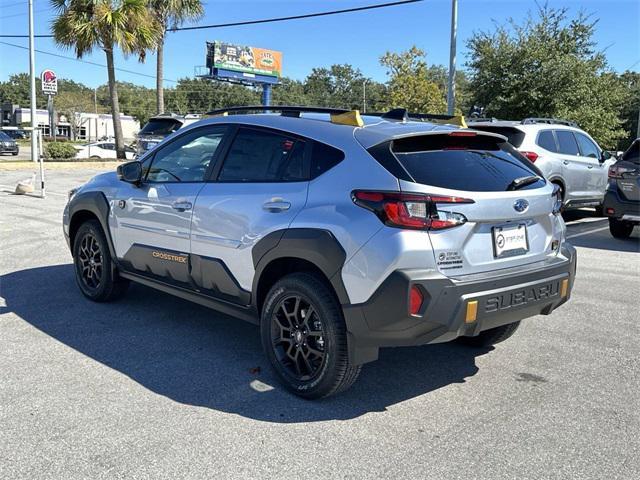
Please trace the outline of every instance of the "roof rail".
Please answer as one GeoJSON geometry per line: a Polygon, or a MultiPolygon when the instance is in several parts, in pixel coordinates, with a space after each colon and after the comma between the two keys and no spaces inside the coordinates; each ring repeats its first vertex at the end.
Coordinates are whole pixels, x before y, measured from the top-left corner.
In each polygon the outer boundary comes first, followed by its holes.
{"type": "Polygon", "coordinates": [[[578,124],[574,121],[567,120],[554,118],[542,118],[533,117],[529,118],[526,118],[521,121],[521,124],[525,125],[530,124],[536,124],[540,123],[545,124],[553,124],[564,125],[574,127],[578,127],[578,124]]]}
{"type": "Polygon", "coordinates": [[[350,109],[345,109],[321,107],[270,105],[271,106],[258,105],[251,106],[240,106],[217,109],[206,113],[206,115],[212,116],[221,115],[225,113],[239,113],[261,111],[271,111],[282,112],[284,116],[299,117],[301,113],[317,113],[340,114],[350,112],[350,109]]]}

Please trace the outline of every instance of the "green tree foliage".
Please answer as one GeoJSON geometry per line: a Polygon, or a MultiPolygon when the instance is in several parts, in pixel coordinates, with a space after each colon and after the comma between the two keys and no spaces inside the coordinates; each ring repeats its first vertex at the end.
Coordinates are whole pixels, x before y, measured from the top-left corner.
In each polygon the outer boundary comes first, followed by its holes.
{"type": "Polygon", "coordinates": [[[142,62],[147,50],[156,47],[162,30],[147,8],[147,0],[51,0],[51,4],[56,10],[58,15],[51,26],[55,42],[64,47],[74,49],[78,59],[98,48],[105,52],[107,63],[108,82],[117,154],[118,158],[125,159],[124,143],[120,118],[120,110],[114,63],[114,50],[119,47],[125,55],[136,53],[142,62]]]}
{"type": "Polygon", "coordinates": [[[429,74],[429,70],[426,60],[425,52],[414,46],[407,51],[398,53],[388,52],[381,57],[380,63],[387,68],[389,79],[387,86],[388,94],[387,107],[391,108],[398,107],[403,107],[412,112],[435,113],[441,113],[446,112],[446,94],[442,87],[429,74]]]}
{"type": "Polygon", "coordinates": [[[623,104],[621,109],[624,129],[627,133],[626,137],[621,138],[617,148],[624,151],[638,135],[638,123],[640,112],[640,72],[626,71],[619,77],[625,92],[623,104]]]}
{"type": "Polygon", "coordinates": [[[612,148],[624,134],[620,117],[620,107],[625,93],[615,74],[609,70],[604,53],[596,51],[593,35],[597,23],[582,13],[569,20],[567,9],[555,9],[544,5],[539,8],[535,18],[530,14],[521,25],[512,20],[489,31],[476,33],[468,42],[469,56],[468,66],[472,74],[471,87],[474,103],[485,106],[489,115],[509,119],[520,119],[528,117],[557,117],[575,120],[605,148],[612,148]]]}

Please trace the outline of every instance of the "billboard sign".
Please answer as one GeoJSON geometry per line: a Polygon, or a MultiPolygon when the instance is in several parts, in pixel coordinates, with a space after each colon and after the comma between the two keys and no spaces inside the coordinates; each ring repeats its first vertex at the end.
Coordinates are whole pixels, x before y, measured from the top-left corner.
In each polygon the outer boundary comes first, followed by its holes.
{"type": "Polygon", "coordinates": [[[58,94],[57,93],[58,88],[57,83],[57,77],[54,71],[47,69],[42,71],[41,76],[41,86],[43,94],[52,95],[58,94]]]}
{"type": "Polygon", "coordinates": [[[207,42],[207,67],[246,74],[273,77],[279,78],[282,73],[282,52],[253,47],[244,46],[223,42],[216,41],[214,42],[207,42]]]}

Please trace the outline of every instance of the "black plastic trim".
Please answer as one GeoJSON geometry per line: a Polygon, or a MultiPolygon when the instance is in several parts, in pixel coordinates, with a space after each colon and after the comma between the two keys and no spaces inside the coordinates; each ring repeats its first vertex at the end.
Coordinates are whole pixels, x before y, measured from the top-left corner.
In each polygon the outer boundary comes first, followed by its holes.
{"type": "Polygon", "coordinates": [[[106,237],[111,256],[114,260],[116,256],[114,245],[109,228],[108,223],[109,214],[110,210],[109,203],[105,195],[99,191],[92,191],[88,192],[82,192],[75,195],[68,204],[69,219],[70,247],[73,248],[73,238],[71,237],[72,227],[74,224],[74,216],[79,213],[85,211],[92,213],[97,218],[101,225],[106,237]]]}
{"type": "Polygon", "coordinates": [[[368,153],[390,173],[400,180],[404,180],[410,182],[415,182],[415,180],[397,158],[391,151],[393,142],[391,141],[386,141],[373,146],[367,149],[368,153]]]}
{"type": "Polygon", "coordinates": [[[349,298],[340,274],[346,259],[346,253],[338,241],[330,231],[321,229],[299,228],[293,228],[270,233],[258,242],[253,248],[252,252],[255,269],[255,275],[252,290],[254,294],[253,302],[255,307],[257,300],[256,296],[261,275],[265,269],[272,261],[282,258],[292,258],[304,260],[312,263],[328,278],[341,304],[349,304],[349,298]]]}

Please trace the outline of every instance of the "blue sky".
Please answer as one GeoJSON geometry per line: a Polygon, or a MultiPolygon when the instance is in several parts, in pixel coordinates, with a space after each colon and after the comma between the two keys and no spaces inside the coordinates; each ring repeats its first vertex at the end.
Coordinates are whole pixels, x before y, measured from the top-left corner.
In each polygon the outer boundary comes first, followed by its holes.
{"type": "MultiPolygon", "coordinates": [[[[385,81],[385,70],[378,64],[379,57],[386,51],[400,51],[416,45],[426,51],[428,63],[447,64],[449,48],[450,0],[427,0],[421,3],[363,12],[278,23],[176,33],[169,33],[166,48],[165,75],[168,80],[194,76],[194,67],[205,63],[205,41],[221,40],[279,50],[284,53],[284,75],[302,80],[314,67],[348,62],[361,70],[364,74],[380,81],[385,81]]],[[[596,36],[598,48],[605,51],[610,65],[617,71],[640,70],[640,0],[550,0],[549,4],[555,7],[568,7],[572,16],[582,9],[599,20],[596,36]]],[[[206,13],[200,24],[219,23],[300,14],[381,3],[386,0],[283,0],[279,1],[209,0],[205,4],[206,13]]],[[[519,20],[526,16],[527,11],[536,9],[535,0],[459,0],[458,64],[462,66],[466,58],[465,42],[474,31],[492,29],[495,21],[501,23],[510,17],[519,20]]],[[[102,68],[40,54],[36,54],[36,71],[51,67],[63,78],[68,78],[93,86],[106,83],[106,70],[102,68]]],[[[0,0],[0,34],[27,34],[27,0],[0,0]]],[[[28,71],[28,56],[26,51],[0,44],[0,80],[5,80],[13,73],[28,71]]],[[[48,0],[34,0],[35,33],[48,33],[53,14],[48,0]]],[[[153,76],[155,71],[155,56],[149,55],[144,65],[133,59],[117,58],[117,66],[153,76]]],[[[37,49],[69,56],[74,53],[57,48],[51,39],[35,39],[37,49]]],[[[149,86],[154,86],[154,79],[118,71],[117,79],[149,86]]],[[[97,51],[84,59],[104,64],[104,52],[97,51]]],[[[0,39],[4,42],[27,46],[27,39],[0,39]]]]}

